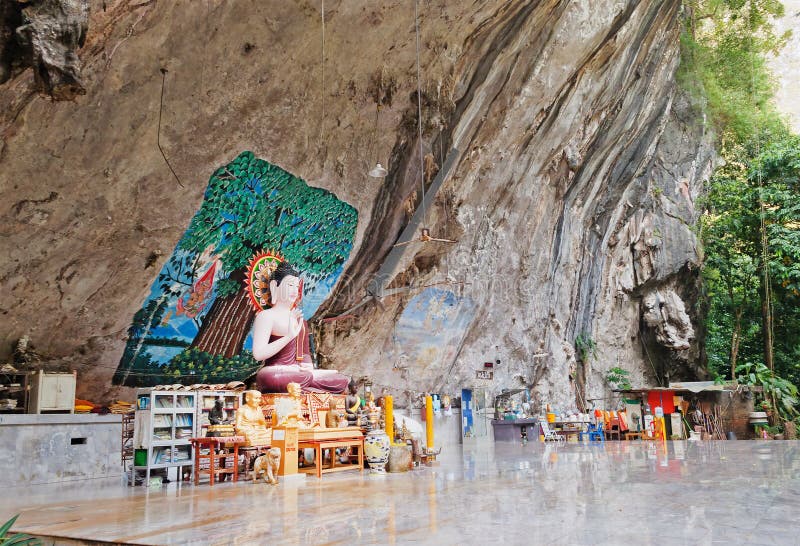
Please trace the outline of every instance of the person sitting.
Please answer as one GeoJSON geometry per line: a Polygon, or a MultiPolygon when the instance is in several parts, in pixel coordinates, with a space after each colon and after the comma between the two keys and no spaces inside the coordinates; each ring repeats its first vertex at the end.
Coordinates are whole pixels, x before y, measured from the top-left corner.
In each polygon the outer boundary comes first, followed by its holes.
{"type": "Polygon", "coordinates": [[[234,428],[237,434],[245,437],[247,446],[262,446],[270,444],[270,433],[268,429],[268,425],[260,406],[261,398],[261,393],[256,390],[249,390],[245,392],[245,400],[246,404],[237,410],[234,428]]]}
{"type": "Polygon", "coordinates": [[[310,353],[308,326],[296,304],[302,296],[302,283],[297,272],[287,262],[281,262],[272,273],[269,284],[272,307],[259,312],[255,318],[253,330],[253,355],[256,360],[265,362],[256,375],[256,381],[259,389],[265,393],[279,393],[286,392],[289,383],[298,383],[303,391],[318,392],[343,393],[350,379],[334,370],[324,370],[314,369],[310,353]]]}

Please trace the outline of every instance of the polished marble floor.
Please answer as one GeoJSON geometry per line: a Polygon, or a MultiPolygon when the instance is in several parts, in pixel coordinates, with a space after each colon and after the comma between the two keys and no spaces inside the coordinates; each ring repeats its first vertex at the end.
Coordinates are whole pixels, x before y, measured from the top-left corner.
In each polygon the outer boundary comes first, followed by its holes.
{"type": "Polygon", "coordinates": [[[595,445],[487,444],[445,449],[439,465],[407,473],[382,475],[343,473],[273,486],[263,484],[171,485],[156,489],[93,481],[71,486],[46,485],[5,491],[0,496],[0,522],[21,512],[16,529],[47,537],[83,538],[116,543],[153,544],[518,544],[699,545],[722,544],[800,544],[800,441],[739,441],[646,443],[634,441],[595,445]]]}

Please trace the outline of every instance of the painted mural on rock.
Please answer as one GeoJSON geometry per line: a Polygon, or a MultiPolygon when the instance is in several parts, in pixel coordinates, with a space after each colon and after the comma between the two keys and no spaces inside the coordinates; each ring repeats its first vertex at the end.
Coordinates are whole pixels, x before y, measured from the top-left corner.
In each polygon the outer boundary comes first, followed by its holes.
{"type": "Polygon", "coordinates": [[[351,250],[357,222],[357,211],[325,190],[309,187],[304,181],[248,152],[243,152],[232,162],[218,169],[211,177],[201,205],[183,236],[153,283],[150,294],[133,318],[124,352],[114,378],[114,383],[130,386],[147,386],[176,383],[214,383],[245,379],[259,367],[252,357],[251,329],[256,309],[250,298],[245,280],[252,258],[264,250],[272,250],[300,270],[304,281],[303,315],[310,318],[333,287],[351,250]]]}
{"type": "Polygon", "coordinates": [[[412,370],[439,369],[446,372],[457,358],[459,349],[475,313],[475,305],[473,300],[466,296],[460,296],[451,291],[438,288],[426,288],[423,292],[413,297],[403,312],[383,352],[394,368],[402,371],[408,369],[412,370]]]}

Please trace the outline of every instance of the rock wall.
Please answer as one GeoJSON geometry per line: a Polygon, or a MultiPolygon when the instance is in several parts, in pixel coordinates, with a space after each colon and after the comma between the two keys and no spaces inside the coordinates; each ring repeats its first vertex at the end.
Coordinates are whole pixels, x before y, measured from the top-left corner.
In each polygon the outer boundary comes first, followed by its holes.
{"type": "MultiPolygon", "coordinates": [[[[85,95],[57,103],[39,95],[31,70],[0,85],[2,233],[2,348],[8,355],[15,340],[28,333],[39,352],[79,370],[79,395],[96,399],[128,394],[109,384],[124,347],[127,328],[157,272],[197,209],[211,173],[246,149],[358,208],[359,220],[353,252],[332,295],[320,310],[315,324],[321,363],[393,390],[401,405],[426,390],[455,393],[465,385],[484,385],[491,389],[530,387],[539,400],[570,407],[609,395],[604,373],[616,365],[630,370],[636,386],[703,375],[696,305],[698,254],[693,231],[694,203],[710,167],[711,153],[702,120],[674,86],[678,61],[680,0],[493,2],[420,1],[421,94],[418,98],[413,3],[326,1],[323,52],[321,4],[317,2],[160,2],[140,0],[91,1],[88,34],[79,52],[85,95]],[[430,287],[450,293],[471,315],[457,339],[447,335],[447,350],[422,354],[403,318],[410,301],[430,287]],[[376,292],[374,278],[417,209],[416,221],[447,242],[414,242],[400,247],[396,275],[376,292]],[[366,176],[371,163],[388,155],[389,175],[381,181],[366,176]],[[421,179],[434,186],[439,169],[442,186],[423,208],[421,179]],[[584,363],[576,357],[575,339],[580,335],[595,347],[584,363]],[[494,381],[476,379],[474,370],[494,361],[494,381]],[[422,147],[418,138],[417,99],[422,109],[422,147]]],[[[423,309],[423,325],[441,316],[441,305],[423,309]]]]}

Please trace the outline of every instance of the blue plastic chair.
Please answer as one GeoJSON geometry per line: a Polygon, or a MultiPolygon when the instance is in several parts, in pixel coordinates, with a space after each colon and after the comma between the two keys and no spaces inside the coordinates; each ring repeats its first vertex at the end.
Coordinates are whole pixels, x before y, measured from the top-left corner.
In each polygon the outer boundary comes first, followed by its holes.
{"type": "Polygon", "coordinates": [[[587,431],[579,433],[579,437],[582,442],[584,435],[588,435],[589,441],[596,441],[605,442],[605,436],[602,424],[595,425],[589,424],[587,430],[587,431]]]}

